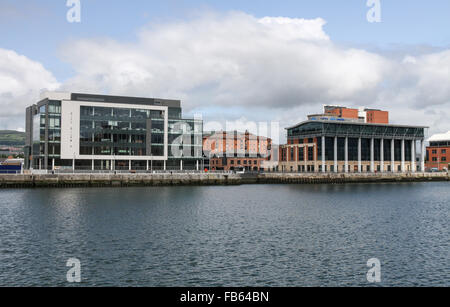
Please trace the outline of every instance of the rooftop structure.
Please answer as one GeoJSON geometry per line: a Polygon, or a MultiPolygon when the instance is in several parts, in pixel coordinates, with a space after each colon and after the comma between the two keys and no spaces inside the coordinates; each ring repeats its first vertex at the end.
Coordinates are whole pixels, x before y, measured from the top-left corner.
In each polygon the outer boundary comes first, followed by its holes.
{"type": "Polygon", "coordinates": [[[428,140],[430,144],[426,149],[427,153],[426,166],[427,169],[436,169],[440,171],[449,170],[450,156],[450,130],[449,132],[440,134],[436,134],[430,137],[428,140]]]}
{"type": "Polygon", "coordinates": [[[314,120],[343,121],[369,123],[374,123],[389,124],[389,112],[376,109],[360,108],[358,109],[332,105],[324,105],[324,112],[321,114],[313,114],[308,116],[308,120],[314,120]]]}
{"type": "MultiPolygon", "coordinates": [[[[450,143],[450,131],[448,131],[448,132],[440,134],[436,134],[430,137],[428,140],[430,143],[439,142],[450,143]]],[[[448,143],[447,145],[449,145],[448,143]]]]}

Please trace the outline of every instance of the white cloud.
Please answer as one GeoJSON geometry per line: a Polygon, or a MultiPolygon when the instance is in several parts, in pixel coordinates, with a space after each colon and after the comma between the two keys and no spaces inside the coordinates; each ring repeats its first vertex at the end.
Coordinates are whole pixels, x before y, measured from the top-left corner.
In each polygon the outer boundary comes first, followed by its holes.
{"type": "Polygon", "coordinates": [[[193,20],[183,22],[152,25],[139,32],[137,44],[121,43],[109,40],[84,40],[75,42],[62,50],[66,60],[73,64],[78,74],[65,85],[70,88],[94,91],[102,90],[111,93],[182,98],[185,106],[196,107],[211,105],[267,106],[276,108],[328,101],[355,100],[359,97],[366,97],[375,91],[388,67],[388,63],[383,57],[362,50],[341,48],[333,44],[323,30],[324,20],[320,19],[311,20],[269,17],[258,19],[243,13],[232,13],[225,15],[208,14],[193,20]]]}
{"type": "MultiPolygon", "coordinates": [[[[62,85],[61,89],[70,91],[182,99],[184,110],[207,111],[210,120],[212,111],[219,108],[231,111],[214,114],[219,121],[248,119],[257,122],[265,120],[279,119],[284,127],[304,119],[307,113],[320,111],[322,104],[339,104],[383,108],[391,111],[391,120],[396,123],[421,124],[433,126],[432,132],[450,130],[447,113],[450,107],[450,50],[438,51],[429,50],[413,56],[405,50],[403,58],[380,52],[370,52],[361,48],[351,48],[337,44],[324,31],[325,20],[319,18],[310,20],[281,17],[267,17],[259,19],[240,11],[225,14],[205,13],[193,19],[182,21],[150,24],[138,32],[135,42],[124,42],[102,38],[77,40],[63,46],[60,54],[75,70],[74,76],[62,85]]],[[[38,98],[37,92],[42,88],[55,88],[59,84],[42,65],[12,52],[3,50],[0,54],[0,97],[2,106],[11,107],[14,114],[23,114],[24,107],[38,98]]]]}
{"type": "Polygon", "coordinates": [[[35,102],[39,96],[40,89],[46,89],[53,90],[57,88],[59,84],[50,72],[45,69],[43,65],[13,51],[0,48],[0,129],[17,129],[24,126],[24,120],[25,108],[35,102]]]}
{"type": "Polygon", "coordinates": [[[277,36],[279,40],[284,40],[288,41],[297,39],[306,40],[329,40],[329,38],[323,30],[323,26],[326,24],[325,20],[320,18],[308,20],[309,19],[300,19],[281,17],[265,17],[258,20],[258,22],[268,27],[264,30],[268,32],[273,36],[277,36]]]}
{"type": "Polygon", "coordinates": [[[404,64],[406,72],[405,80],[407,78],[412,78],[411,87],[406,89],[410,91],[412,97],[410,101],[411,105],[422,106],[432,106],[450,103],[450,50],[440,52],[421,56],[414,58],[414,61],[408,62],[408,61],[404,64]]]}

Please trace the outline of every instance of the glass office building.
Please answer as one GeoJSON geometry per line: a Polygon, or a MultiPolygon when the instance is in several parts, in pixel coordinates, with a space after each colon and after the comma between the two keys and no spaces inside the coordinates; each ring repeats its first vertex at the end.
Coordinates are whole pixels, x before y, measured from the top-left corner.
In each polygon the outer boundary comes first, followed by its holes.
{"type": "Polygon", "coordinates": [[[25,150],[27,157],[25,167],[29,169],[50,170],[87,170],[102,171],[125,170],[137,171],[158,170],[190,170],[197,169],[202,158],[202,136],[203,124],[201,119],[183,119],[180,101],[176,100],[67,93],[46,93],[46,97],[34,105],[27,108],[26,115],[26,145],[25,150]]]}
{"type": "Polygon", "coordinates": [[[419,126],[362,123],[346,121],[328,121],[308,120],[287,129],[287,144],[280,147],[279,164],[279,170],[290,172],[412,172],[424,170],[424,140],[427,127],[419,126]]]}

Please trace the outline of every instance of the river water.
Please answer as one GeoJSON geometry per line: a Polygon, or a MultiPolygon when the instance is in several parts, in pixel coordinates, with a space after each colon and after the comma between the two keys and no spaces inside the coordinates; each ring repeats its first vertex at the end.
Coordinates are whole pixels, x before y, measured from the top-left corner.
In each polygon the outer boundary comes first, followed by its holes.
{"type": "Polygon", "coordinates": [[[78,258],[81,264],[81,286],[369,286],[366,276],[368,270],[367,261],[371,258],[379,258],[381,265],[381,286],[450,286],[450,184],[444,182],[434,183],[315,185],[254,185],[232,186],[42,189],[0,189],[0,286],[68,286],[66,261],[70,258],[78,258]]]}

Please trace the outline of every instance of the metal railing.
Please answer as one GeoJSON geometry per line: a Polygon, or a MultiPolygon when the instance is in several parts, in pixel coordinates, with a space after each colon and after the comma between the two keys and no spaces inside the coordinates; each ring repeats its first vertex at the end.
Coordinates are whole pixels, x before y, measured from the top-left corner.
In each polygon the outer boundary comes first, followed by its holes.
{"type": "Polygon", "coordinates": [[[105,170],[79,169],[62,169],[58,170],[31,170],[30,174],[40,175],[38,174],[89,174],[200,174],[204,173],[223,174],[231,174],[236,172],[230,171],[210,171],[206,172],[203,170],[188,169],[182,170],[171,169],[163,170],[153,170],[133,169],[131,170],[127,169],[105,170]]]}

